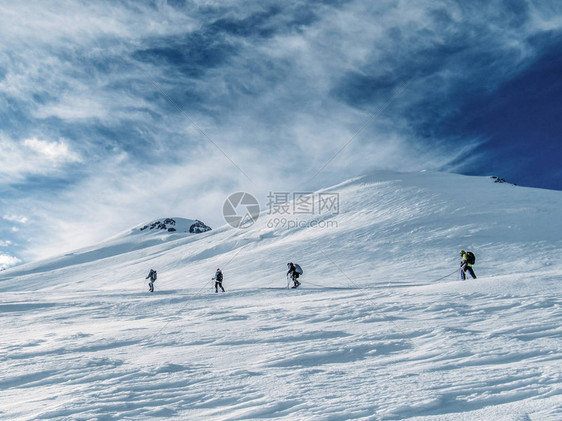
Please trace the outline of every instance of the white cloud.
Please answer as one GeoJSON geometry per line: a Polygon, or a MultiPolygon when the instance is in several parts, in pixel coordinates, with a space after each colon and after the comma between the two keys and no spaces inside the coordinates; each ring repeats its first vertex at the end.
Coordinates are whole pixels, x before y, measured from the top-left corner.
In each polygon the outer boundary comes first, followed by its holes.
{"type": "Polygon", "coordinates": [[[0,138],[0,182],[13,182],[23,178],[28,175],[34,175],[39,174],[43,175],[55,173],[61,165],[71,163],[81,162],[81,158],[76,152],[72,151],[68,145],[64,140],[54,141],[41,140],[36,138],[30,138],[21,142],[17,142],[6,138],[0,138]]]}
{"type": "Polygon", "coordinates": [[[3,218],[4,219],[8,221],[21,224],[25,224],[28,222],[28,218],[24,216],[19,215],[7,214],[9,215],[4,215],[3,218]]]}
{"type": "Polygon", "coordinates": [[[16,265],[21,262],[21,260],[13,256],[6,254],[1,254],[0,252],[0,269],[3,270],[16,265]]]}
{"type": "Polygon", "coordinates": [[[33,114],[38,118],[57,117],[64,120],[78,120],[92,118],[105,119],[108,115],[108,110],[102,103],[94,101],[89,97],[85,97],[77,94],[72,97],[67,96],[63,98],[58,99],[55,104],[44,105],[38,108],[33,114]]]}
{"type": "Polygon", "coordinates": [[[157,11],[148,5],[138,4],[124,4],[116,6],[111,2],[86,3],[72,0],[54,1],[45,0],[32,5],[24,2],[12,2],[0,4],[0,31],[1,39],[18,46],[52,45],[56,43],[68,44],[72,41],[81,43],[94,42],[105,37],[139,40],[148,35],[159,35],[182,32],[196,24],[190,17],[161,3],[157,11]]]}
{"type": "Polygon", "coordinates": [[[66,162],[76,162],[80,160],[77,154],[71,152],[65,141],[53,142],[45,141],[35,138],[32,138],[24,140],[23,144],[32,151],[36,152],[45,157],[50,161],[55,163],[66,162]]]}

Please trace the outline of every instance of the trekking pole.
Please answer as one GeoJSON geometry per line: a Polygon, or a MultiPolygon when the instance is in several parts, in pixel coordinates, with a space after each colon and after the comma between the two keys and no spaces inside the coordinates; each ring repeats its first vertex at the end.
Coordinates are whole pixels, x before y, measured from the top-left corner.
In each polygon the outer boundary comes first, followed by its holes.
{"type": "Polygon", "coordinates": [[[458,269],[457,269],[453,272],[451,272],[451,273],[440,278],[432,281],[430,282],[437,282],[442,280],[452,275],[456,272],[457,272],[458,269]]]}

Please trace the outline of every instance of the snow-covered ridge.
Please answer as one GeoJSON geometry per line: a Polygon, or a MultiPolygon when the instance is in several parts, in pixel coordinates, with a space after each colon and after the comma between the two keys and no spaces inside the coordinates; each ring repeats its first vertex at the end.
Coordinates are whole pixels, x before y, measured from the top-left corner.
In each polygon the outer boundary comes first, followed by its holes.
{"type": "Polygon", "coordinates": [[[182,233],[203,233],[211,230],[211,228],[199,220],[194,220],[175,217],[177,218],[166,218],[152,221],[133,230],[135,232],[144,232],[146,233],[164,231],[182,233]]]}
{"type": "MultiPolygon", "coordinates": [[[[107,258],[122,255],[168,242],[191,237],[197,237],[192,234],[201,234],[212,230],[211,228],[198,219],[190,219],[178,217],[172,218],[163,218],[139,225],[118,234],[97,244],[70,252],[64,255],[11,268],[7,273],[11,275],[25,275],[33,273],[41,273],[88,263],[95,263],[107,258]]],[[[0,288],[2,287],[0,278],[0,288]]]]}

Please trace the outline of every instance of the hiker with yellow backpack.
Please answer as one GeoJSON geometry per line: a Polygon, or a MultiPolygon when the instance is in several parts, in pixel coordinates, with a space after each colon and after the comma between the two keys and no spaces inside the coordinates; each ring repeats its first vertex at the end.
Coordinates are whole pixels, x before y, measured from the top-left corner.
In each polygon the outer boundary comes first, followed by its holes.
{"type": "Polygon", "coordinates": [[[463,250],[460,251],[461,259],[461,264],[460,262],[461,270],[461,279],[464,280],[466,279],[466,272],[468,271],[471,275],[473,279],[476,279],[476,276],[472,267],[473,264],[475,264],[475,257],[474,253],[470,252],[471,251],[466,252],[463,250]]]}

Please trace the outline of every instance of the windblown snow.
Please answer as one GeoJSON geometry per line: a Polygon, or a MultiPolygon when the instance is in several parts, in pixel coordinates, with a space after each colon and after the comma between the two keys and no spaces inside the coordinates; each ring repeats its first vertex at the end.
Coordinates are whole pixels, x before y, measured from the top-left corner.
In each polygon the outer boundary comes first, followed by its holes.
{"type": "Polygon", "coordinates": [[[0,370],[0,419],[181,419],[394,420],[562,420],[562,219],[562,192],[519,187],[486,178],[424,172],[412,174],[377,172],[321,191],[339,195],[339,210],[328,215],[298,215],[298,223],[283,223],[283,218],[263,212],[253,227],[242,230],[226,226],[210,231],[184,232],[198,220],[171,218],[182,232],[168,230],[175,226],[165,219],[146,223],[95,246],[49,260],[16,267],[0,273],[2,330],[0,370]],[[477,280],[460,281],[458,267],[460,249],[475,251],[477,280]],[[297,262],[304,268],[300,289],[287,289],[286,262],[297,262]],[[223,269],[225,293],[214,294],[211,279],[217,267],[223,269]],[[152,267],[159,272],[154,294],[149,294],[145,278],[152,267]]]}

